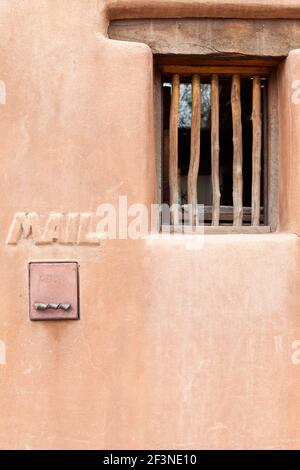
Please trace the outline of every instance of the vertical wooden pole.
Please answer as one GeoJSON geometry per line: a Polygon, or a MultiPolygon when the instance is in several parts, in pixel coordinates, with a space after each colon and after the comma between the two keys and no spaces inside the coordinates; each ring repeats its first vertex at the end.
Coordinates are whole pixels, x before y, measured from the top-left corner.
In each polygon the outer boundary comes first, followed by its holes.
{"type": "MultiPolygon", "coordinates": [[[[174,74],[172,78],[172,87],[171,106],[170,111],[169,134],[169,179],[170,201],[170,207],[174,204],[178,204],[179,195],[178,172],[178,117],[179,109],[180,87],[180,78],[178,74],[174,74]]],[[[174,222],[174,214],[171,213],[171,224],[175,223],[174,222]]]]}
{"type": "Polygon", "coordinates": [[[163,196],[163,202],[167,201],[169,197],[169,129],[164,129],[163,134],[163,192],[162,190],[163,196]]]}
{"type": "Polygon", "coordinates": [[[213,74],[212,78],[211,87],[211,154],[212,176],[213,207],[212,210],[212,226],[219,226],[220,210],[220,194],[219,171],[219,80],[218,75],[213,74]]]}
{"type": "Polygon", "coordinates": [[[269,200],[268,187],[269,169],[268,168],[269,160],[268,153],[269,155],[268,136],[268,101],[267,82],[265,79],[264,83],[264,87],[262,89],[262,99],[263,103],[262,114],[262,140],[263,138],[262,147],[262,155],[263,163],[262,161],[263,175],[263,191],[264,221],[264,226],[269,224],[268,204],[269,200]]]}
{"type": "Polygon", "coordinates": [[[242,163],[243,159],[242,140],[242,131],[241,108],[241,95],[240,97],[241,84],[240,75],[233,75],[232,79],[231,98],[233,128],[233,226],[241,226],[243,222],[243,184],[242,163]]]}
{"type": "Polygon", "coordinates": [[[261,82],[259,76],[255,76],[253,80],[253,98],[252,119],[253,131],[252,154],[252,215],[251,219],[252,225],[256,226],[260,224],[260,210],[261,188],[261,162],[262,140],[262,130],[261,107],[261,82]]]}
{"type": "Polygon", "coordinates": [[[197,196],[197,187],[200,159],[200,143],[201,139],[200,135],[201,131],[201,87],[199,75],[192,75],[192,109],[191,132],[190,155],[190,162],[188,176],[188,203],[192,208],[192,225],[196,225],[197,221],[197,205],[198,201],[197,196]]]}

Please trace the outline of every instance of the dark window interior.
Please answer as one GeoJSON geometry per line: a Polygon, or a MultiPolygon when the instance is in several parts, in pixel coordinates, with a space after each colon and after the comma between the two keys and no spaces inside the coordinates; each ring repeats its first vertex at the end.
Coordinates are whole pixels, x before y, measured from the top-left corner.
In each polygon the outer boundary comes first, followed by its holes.
{"type": "MultiPolygon", "coordinates": [[[[220,78],[219,117],[220,123],[219,132],[220,146],[219,163],[221,198],[221,208],[220,223],[232,223],[232,219],[228,218],[228,206],[232,207],[232,167],[233,153],[232,130],[231,93],[231,78],[220,78]],[[227,207],[227,217],[224,216],[227,207]]],[[[212,203],[211,184],[211,126],[210,122],[211,104],[211,88],[209,76],[206,80],[201,77],[202,111],[200,164],[198,180],[198,203],[210,207],[212,203]]],[[[241,79],[242,125],[243,129],[243,186],[244,224],[250,224],[251,204],[252,168],[252,81],[250,77],[241,79]]],[[[182,80],[180,87],[180,97],[178,141],[178,157],[181,204],[187,204],[187,178],[189,167],[190,149],[192,89],[190,80],[182,80]]],[[[163,127],[164,131],[163,168],[163,201],[169,203],[168,172],[168,136],[171,94],[171,80],[167,77],[163,77],[163,127]]],[[[266,137],[266,94],[267,79],[262,78],[262,119],[263,125],[262,148],[265,148],[264,141],[266,137]]],[[[264,161],[266,157],[262,150],[261,193],[261,206],[264,206],[264,193],[266,189],[264,185],[264,161]]],[[[211,217],[208,211],[204,222],[211,223],[211,217]]],[[[261,223],[266,223],[262,208],[261,223]]]]}

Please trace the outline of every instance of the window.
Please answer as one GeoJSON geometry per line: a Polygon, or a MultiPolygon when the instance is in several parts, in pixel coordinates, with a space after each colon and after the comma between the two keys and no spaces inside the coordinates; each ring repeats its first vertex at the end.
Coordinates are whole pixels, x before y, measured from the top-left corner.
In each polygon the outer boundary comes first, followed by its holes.
{"type": "Polygon", "coordinates": [[[162,187],[161,196],[162,202],[171,205],[178,204],[181,210],[176,215],[172,214],[171,225],[186,223],[194,225],[203,224],[213,232],[269,232],[267,205],[268,191],[267,168],[267,91],[269,70],[265,67],[195,66],[161,65],[158,70],[161,75],[163,117],[162,162],[162,187]]]}
{"type": "Polygon", "coordinates": [[[113,39],[146,43],[153,52],[156,142],[157,194],[156,203],[170,202],[170,175],[173,183],[172,198],[178,201],[183,209],[188,199],[188,183],[192,181],[195,189],[191,198],[204,206],[203,221],[205,233],[264,233],[277,230],[279,209],[278,181],[279,177],[278,150],[278,94],[277,67],[290,51],[298,47],[300,34],[300,23],[284,20],[231,19],[215,18],[158,18],[154,19],[135,19],[113,20],[109,27],[109,37],[113,39]],[[178,123],[170,129],[170,121],[173,80],[177,75],[180,81],[177,86],[178,114],[173,121],[178,123]],[[192,100],[193,76],[197,98],[201,101],[201,114],[196,110],[195,128],[192,119],[192,100]],[[190,160],[197,156],[200,143],[199,173],[195,165],[189,179],[190,160]],[[172,148],[173,173],[169,175],[170,155],[170,144],[172,148]],[[235,92],[238,96],[237,100],[231,97],[233,78],[235,92]],[[252,122],[254,87],[255,91],[255,118],[252,122]],[[191,140],[194,148],[191,154],[191,140]],[[195,138],[200,136],[200,142],[195,138]]]}

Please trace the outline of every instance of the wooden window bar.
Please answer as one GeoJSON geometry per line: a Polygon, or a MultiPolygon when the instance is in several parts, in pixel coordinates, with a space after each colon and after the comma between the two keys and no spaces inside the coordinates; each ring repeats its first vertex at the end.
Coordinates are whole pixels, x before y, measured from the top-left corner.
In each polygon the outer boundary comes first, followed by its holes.
{"type": "MultiPolygon", "coordinates": [[[[169,140],[169,180],[170,202],[170,206],[178,203],[179,195],[178,172],[178,120],[179,110],[180,88],[180,77],[178,74],[174,74],[172,78],[172,93],[170,113],[169,140]]],[[[173,225],[178,221],[174,219],[174,211],[171,214],[171,225],[173,225]]]]}
{"type": "Polygon", "coordinates": [[[197,184],[200,161],[200,145],[201,115],[201,91],[200,76],[195,73],[192,77],[192,110],[191,133],[190,165],[188,175],[188,204],[191,204],[192,208],[192,221],[193,225],[196,225],[197,209],[197,184]]]}
{"type": "MultiPolygon", "coordinates": [[[[261,205],[261,171],[262,137],[261,76],[267,74],[268,70],[261,67],[254,68],[242,67],[233,69],[221,67],[163,66],[161,71],[172,75],[172,90],[169,129],[169,179],[170,205],[178,203],[179,194],[178,171],[178,123],[180,92],[180,77],[190,77],[192,85],[192,106],[191,127],[190,160],[188,175],[188,203],[192,208],[192,224],[196,225],[197,205],[197,184],[201,154],[201,75],[209,76],[211,85],[211,155],[212,207],[205,207],[205,213],[211,213],[211,228],[206,231],[212,234],[216,226],[215,233],[261,233],[270,231],[268,226],[260,225],[261,205]],[[233,141],[233,185],[232,190],[233,208],[227,207],[226,215],[232,216],[233,226],[220,227],[220,198],[219,165],[219,77],[231,75],[231,98],[233,141]],[[253,78],[252,121],[253,136],[252,145],[252,199],[251,214],[243,212],[243,146],[241,100],[241,79],[245,76],[253,78]],[[245,219],[249,221],[250,226],[243,226],[245,219]]],[[[172,218],[171,225],[175,225],[176,221],[172,218]]]]}

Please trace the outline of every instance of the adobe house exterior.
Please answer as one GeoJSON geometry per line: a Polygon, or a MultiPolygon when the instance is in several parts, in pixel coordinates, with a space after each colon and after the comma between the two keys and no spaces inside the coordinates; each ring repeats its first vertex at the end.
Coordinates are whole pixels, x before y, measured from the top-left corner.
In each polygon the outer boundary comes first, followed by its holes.
{"type": "Polygon", "coordinates": [[[100,203],[116,204],[120,195],[126,195],[130,203],[140,202],[149,206],[156,201],[157,183],[155,135],[155,104],[153,98],[153,52],[148,44],[113,40],[108,37],[108,26],[112,20],[190,18],[277,21],[300,23],[300,1],[262,0],[117,0],[0,0],[0,71],[1,89],[0,120],[1,190],[0,259],[1,263],[0,310],[0,447],[15,449],[246,449],[297,449],[300,445],[300,172],[300,104],[293,97],[300,75],[300,40],[287,41],[286,54],[277,67],[275,101],[278,111],[276,154],[278,163],[278,192],[274,202],[279,220],[271,234],[207,235],[200,250],[187,250],[185,234],[174,243],[160,239],[149,243],[145,240],[104,240],[99,243],[35,243],[31,236],[22,236],[10,244],[8,237],[17,213],[36,213],[42,218],[50,214],[93,214],[100,203]],[[28,313],[28,263],[35,261],[74,261],[79,263],[80,321],[31,322],[28,313]]]}

